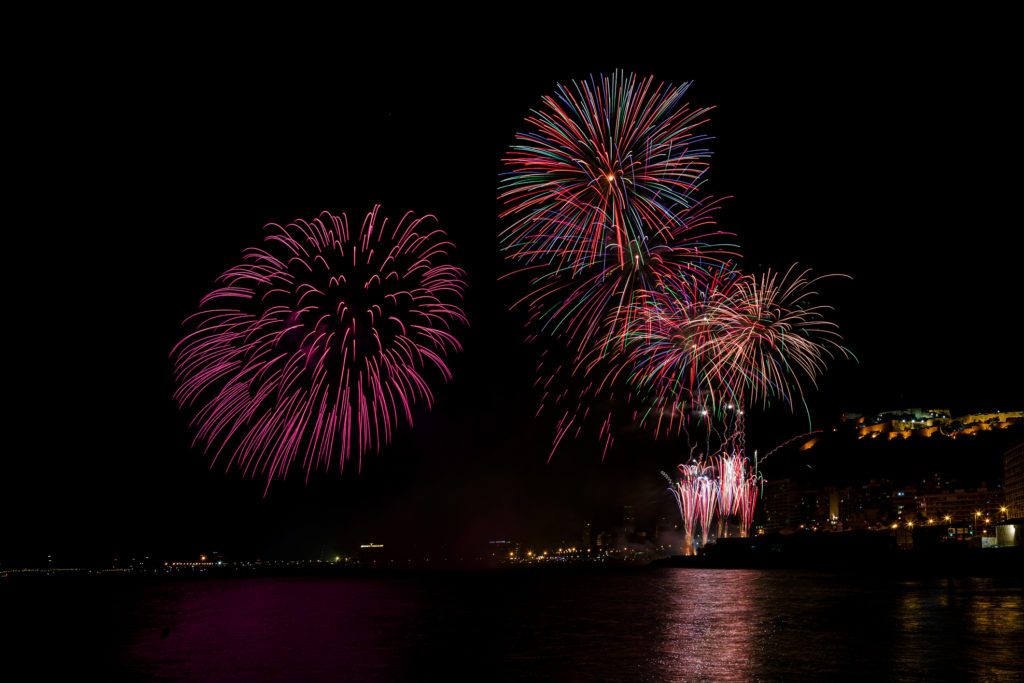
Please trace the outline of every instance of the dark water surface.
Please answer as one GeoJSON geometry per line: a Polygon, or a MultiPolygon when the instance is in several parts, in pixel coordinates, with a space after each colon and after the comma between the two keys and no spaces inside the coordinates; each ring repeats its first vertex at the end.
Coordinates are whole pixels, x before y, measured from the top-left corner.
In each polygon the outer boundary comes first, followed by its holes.
{"type": "Polygon", "coordinates": [[[376,576],[220,579],[151,583],[88,578],[0,585],[5,624],[5,661],[26,660],[33,680],[59,673],[110,680],[287,681],[297,680],[556,680],[560,681],[787,680],[1024,680],[1024,578],[907,579],[757,570],[706,570],[665,568],[603,572],[549,571],[465,571],[410,573],[376,576]],[[41,645],[47,654],[28,656],[41,645]]]}

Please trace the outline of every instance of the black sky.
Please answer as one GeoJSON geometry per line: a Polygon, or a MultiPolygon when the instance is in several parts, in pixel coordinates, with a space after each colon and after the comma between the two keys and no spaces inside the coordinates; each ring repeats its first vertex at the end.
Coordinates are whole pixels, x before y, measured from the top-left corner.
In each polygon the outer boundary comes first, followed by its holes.
{"type": "MultiPolygon", "coordinates": [[[[517,296],[516,282],[499,283],[497,179],[501,158],[526,115],[559,82],[620,68],[671,83],[693,80],[687,97],[695,106],[712,106],[713,158],[704,193],[728,197],[719,225],[737,234],[749,271],[800,263],[819,273],[846,273],[821,289],[857,362],[837,360],[807,402],[816,425],[834,421],[840,412],[919,406],[965,410],[1020,409],[1020,232],[1017,203],[1018,112],[1009,49],[995,20],[953,18],[885,24],[866,18],[810,35],[778,16],[752,35],[615,42],[615,49],[528,49],[494,34],[464,43],[425,33],[413,38],[376,33],[335,45],[327,37],[305,44],[200,32],[107,42],[29,76],[19,150],[18,204],[28,209],[8,258],[15,266],[13,314],[7,323],[17,407],[9,416],[7,462],[1,562],[43,554],[194,553],[217,550],[239,556],[316,556],[374,539],[453,549],[500,536],[578,539],[580,521],[612,515],[626,503],[655,515],[667,502],[658,471],[674,466],[674,445],[625,438],[602,464],[598,443],[575,442],[545,465],[554,427],[534,417],[533,366],[539,349],[522,344],[522,314],[507,309],[517,296]],[[452,359],[453,382],[436,386],[437,407],[357,472],[319,472],[306,485],[300,475],[270,488],[215,465],[191,444],[185,417],[174,408],[170,353],[183,320],[244,248],[260,242],[264,223],[316,217],[323,209],[360,217],[378,202],[386,215],[434,213],[458,246],[453,259],[468,271],[466,351],[452,359]]],[[[775,409],[752,423],[748,441],[764,447],[807,429],[807,415],[775,409]]]]}

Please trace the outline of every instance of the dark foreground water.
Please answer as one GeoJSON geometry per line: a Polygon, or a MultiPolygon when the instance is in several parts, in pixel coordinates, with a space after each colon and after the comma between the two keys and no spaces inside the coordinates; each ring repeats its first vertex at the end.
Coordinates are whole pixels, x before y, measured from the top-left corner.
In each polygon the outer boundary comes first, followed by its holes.
{"type": "Polygon", "coordinates": [[[102,680],[291,681],[314,680],[554,680],[558,681],[793,680],[1023,680],[1024,672],[1024,578],[907,579],[757,570],[705,570],[664,568],[596,573],[567,571],[459,571],[347,577],[217,579],[153,583],[89,577],[0,584],[6,634],[2,645],[6,670],[20,660],[30,665],[28,680],[50,680],[59,674],[102,680]]]}

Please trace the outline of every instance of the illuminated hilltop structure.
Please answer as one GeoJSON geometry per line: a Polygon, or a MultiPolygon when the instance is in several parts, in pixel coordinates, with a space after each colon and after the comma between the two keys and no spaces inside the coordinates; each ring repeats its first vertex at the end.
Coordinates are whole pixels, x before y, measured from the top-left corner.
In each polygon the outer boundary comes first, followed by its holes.
{"type": "Polygon", "coordinates": [[[980,432],[1006,428],[1013,424],[1024,421],[1024,411],[998,411],[990,413],[975,413],[953,418],[948,409],[934,409],[924,410],[916,408],[883,412],[873,416],[868,416],[845,412],[841,421],[858,425],[858,438],[876,438],[883,436],[888,439],[919,437],[946,436],[953,438],[975,434],[980,432]]]}

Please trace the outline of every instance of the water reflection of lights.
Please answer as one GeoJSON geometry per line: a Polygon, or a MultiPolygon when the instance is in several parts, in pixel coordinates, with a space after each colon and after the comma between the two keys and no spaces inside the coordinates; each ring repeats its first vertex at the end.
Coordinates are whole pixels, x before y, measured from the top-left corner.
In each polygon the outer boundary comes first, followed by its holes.
{"type": "Polygon", "coordinates": [[[758,642],[763,636],[767,618],[757,594],[756,578],[763,573],[749,570],[686,570],[677,572],[671,577],[664,629],[658,644],[656,668],[660,669],[660,680],[751,680],[756,677],[758,662],[758,642]]]}
{"type": "Polygon", "coordinates": [[[1007,586],[1005,580],[989,578],[962,578],[941,580],[917,580],[901,585],[895,616],[897,637],[893,643],[894,676],[937,678],[972,678],[990,676],[996,681],[1019,672],[1019,643],[1024,641],[1024,592],[1020,585],[1007,586]],[[956,667],[950,668],[949,652],[961,653],[956,659],[956,667]]]}

